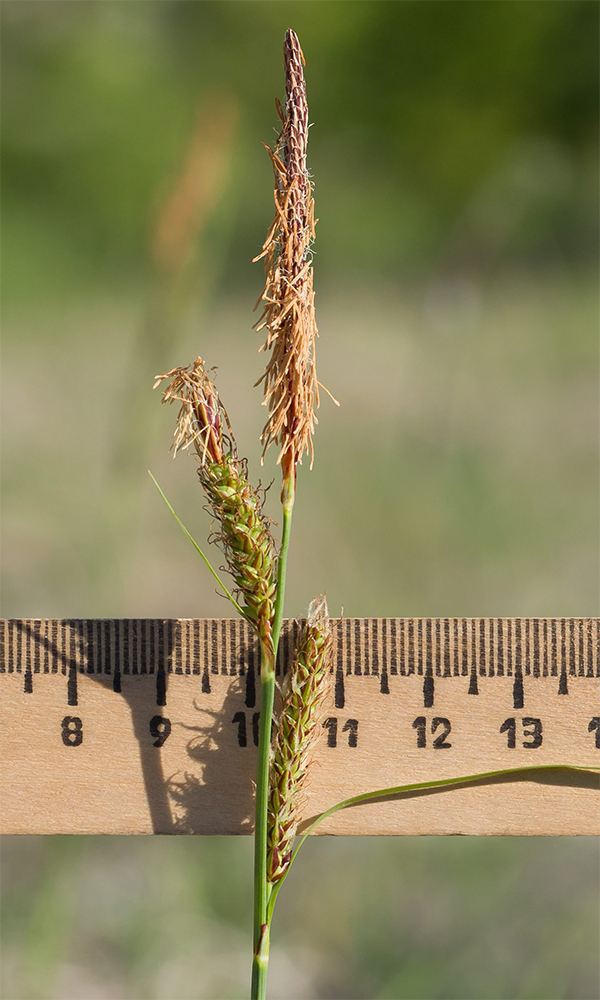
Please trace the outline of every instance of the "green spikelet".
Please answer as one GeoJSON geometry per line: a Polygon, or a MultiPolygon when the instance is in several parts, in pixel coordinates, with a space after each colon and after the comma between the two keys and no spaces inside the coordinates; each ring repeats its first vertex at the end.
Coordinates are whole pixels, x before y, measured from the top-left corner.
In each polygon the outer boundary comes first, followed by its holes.
{"type": "Polygon", "coordinates": [[[192,366],[176,368],[156,378],[155,387],[164,379],[171,379],[163,395],[163,402],[180,402],[180,407],[174,438],[173,452],[193,446],[200,461],[199,478],[206,494],[211,512],[220,526],[215,536],[223,548],[229,569],[243,602],[243,611],[258,633],[263,643],[272,651],[272,627],[276,586],[276,557],[268,520],[262,512],[263,500],[260,491],[249,483],[245,459],[239,459],[229,420],[213,384],[206,373],[202,359],[198,357],[192,366]]]}
{"type": "Polygon", "coordinates": [[[261,512],[262,499],[259,493],[248,481],[245,464],[231,455],[225,455],[221,463],[208,463],[200,467],[198,473],[212,512],[220,527],[217,537],[225,553],[229,570],[242,597],[245,614],[255,627],[262,641],[268,646],[272,645],[272,626],[276,588],[274,547],[267,520],[261,512]]]}
{"type": "Polygon", "coordinates": [[[330,665],[333,637],[325,598],[321,596],[311,603],[305,628],[290,671],[288,690],[285,695],[276,734],[275,745],[270,771],[269,794],[267,870],[269,882],[273,883],[282,878],[290,862],[297,825],[303,787],[317,733],[316,729],[324,697],[329,687],[330,665]]]}

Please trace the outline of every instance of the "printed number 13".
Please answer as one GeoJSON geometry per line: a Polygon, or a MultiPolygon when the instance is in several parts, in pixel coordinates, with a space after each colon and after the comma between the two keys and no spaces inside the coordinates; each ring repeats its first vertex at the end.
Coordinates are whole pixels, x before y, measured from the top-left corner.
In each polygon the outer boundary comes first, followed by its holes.
{"type": "MultiPolygon", "coordinates": [[[[522,747],[528,749],[539,748],[542,744],[543,739],[542,732],[542,722],[539,718],[525,717],[520,720],[523,727],[523,736],[532,738],[531,739],[522,741],[522,747]]],[[[506,720],[500,728],[500,733],[507,733],[507,745],[510,750],[516,748],[516,731],[517,721],[514,717],[506,720]]]]}

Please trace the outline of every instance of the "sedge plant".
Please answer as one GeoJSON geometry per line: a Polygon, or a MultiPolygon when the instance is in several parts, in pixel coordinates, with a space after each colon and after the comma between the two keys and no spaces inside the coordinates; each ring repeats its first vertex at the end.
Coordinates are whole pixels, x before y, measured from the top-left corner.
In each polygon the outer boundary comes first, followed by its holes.
{"type": "Polygon", "coordinates": [[[261,300],[264,308],[256,329],[267,331],[263,349],[269,356],[261,382],[269,415],[261,437],[264,454],[272,443],[278,447],[277,461],[282,471],[282,533],[277,557],[268,520],[262,512],[262,495],[249,481],[246,460],[240,459],[228,416],[202,359],[157,377],[154,387],[169,379],[162,401],[180,403],[173,450],[193,449],[199,462],[199,478],[218,528],[216,533],[235,584],[236,596],[223,590],[259,635],[261,655],[261,701],[255,812],[254,949],[252,997],[265,997],[273,890],[281,882],[291,860],[303,786],[330,669],[332,629],[324,596],[313,601],[282,694],[273,758],[270,753],[276,689],[275,664],[283,614],[287,561],[296,488],[297,467],[306,453],[313,462],[313,437],[319,393],[315,362],[316,323],[314,309],[313,275],[309,252],[314,235],[314,205],[306,161],[309,120],[303,69],[304,59],[296,33],[288,29],[284,43],[286,106],[277,105],[282,127],[274,149],[268,149],[274,172],[275,216],[258,259],[265,259],[266,280],[261,300]]]}
{"type": "Polygon", "coordinates": [[[273,168],[275,216],[258,259],[265,259],[266,282],[260,301],[264,307],[256,329],[267,331],[263,349],[268,356],[264,373],[256,384],[263,384],[268,418],[261,436],[263,454],[275,444],[282,475],[282,528],[278,551],[273,538],[270,521],[263,512],[264,493],[250,483],[246,460],[240,457],[227,413],[202,358],[157,377],[155,386],[168,379],[162,401],[179,404],[173,451],[191,450],[198,462],[198,476],[216,527],[213,536],[221,546],[235,587],[229,591],[159,489],[169,508],[235,607],[256,632],[260,644],[261,688],[258,758],[255,787],[254,920],[251,1000],[265,1000],[271,923],[276,898],[302,843],[318,824],[340,809],[359,806],[375,799],[423,789],[463,784],[541,768],[514,768],[369,791],[335,804],[302,827],[300,841],[296,844],[303,803],[303,793],[331,675],[333,631],[324,595],[313,600],[295,651],[280,687],[277,712],[275,665],[283,615],[287,563],[298,466],[305,454],[314,459],[313,437],[320,392],[315,363],[316,324],[310,247],[315,233],[314,205],[306,161],[309,122],[301,45],[291,28],[284,40],[286,104],[276,103],[282,127],[274,149],[267,148],[273,168]]]}

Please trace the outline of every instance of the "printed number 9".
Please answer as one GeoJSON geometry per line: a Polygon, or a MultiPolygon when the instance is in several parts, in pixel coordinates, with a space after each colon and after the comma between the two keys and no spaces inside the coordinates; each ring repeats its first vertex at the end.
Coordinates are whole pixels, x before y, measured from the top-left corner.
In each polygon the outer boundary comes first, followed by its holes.
{"type": "Polygon", "coordinates": [[[171,723],[169,719],[161,716],[155,715],[150,722],[150,732],[155,741],[153,744],[156,747],[160,747],[164,744],[171,733],[171,723]]]}

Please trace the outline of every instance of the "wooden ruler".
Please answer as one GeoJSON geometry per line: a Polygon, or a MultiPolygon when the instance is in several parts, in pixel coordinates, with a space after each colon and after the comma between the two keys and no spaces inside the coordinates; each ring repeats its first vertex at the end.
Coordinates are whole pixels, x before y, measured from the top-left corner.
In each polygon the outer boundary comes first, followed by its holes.
{"type": "MultiPolygon", "coordinates": [[[[0,622],[2,832],[29,834],[85,833],[122,834],[170,833],[251,834],[260,687],[257,641],[243,620],[16,620],[0,622]]],[[[345,619],[336,623],[331,692],[324,711],[303,812],[305,819],[348,797],[371,789],[500,769],[558,763],[585,766],[600,762],[600,628],[598,619],[393,619],[345,619]]],[[[600,833],[600,796],[595,775],[535,770],[517,779],[498,778],[469,786],[410,794],[342,811],[320,826],[320,832],[338,834],[491,834],[548,835],[600,833]]],[[[285,673],[302,623],[285,621],[277,667],[281,679],[285,673]]]]}

